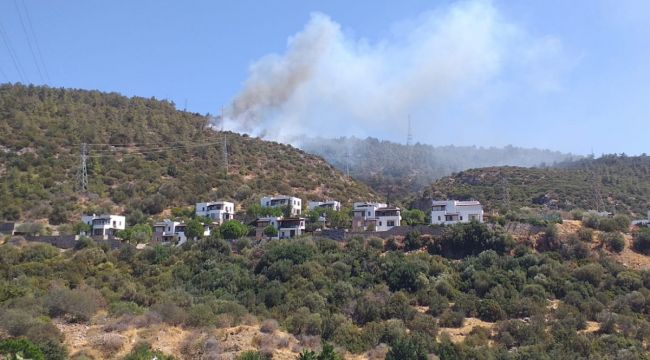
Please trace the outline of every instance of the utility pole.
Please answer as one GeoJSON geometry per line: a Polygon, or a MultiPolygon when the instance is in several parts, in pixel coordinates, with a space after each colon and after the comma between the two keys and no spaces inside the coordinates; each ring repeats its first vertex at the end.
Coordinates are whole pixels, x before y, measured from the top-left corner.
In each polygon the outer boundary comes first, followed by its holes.
{"type": "Polygon", "coordinates": [[[87,161],[88,157],[87,148],[87,144],[82,142],[80,150],[80,166],[78,174],[78,179],[81,192],[87,192],[88,188],[88,184],[87,161]]]}
{"type": "Polygon", "coordinates": [[[412,143],[412,139],[411,122],[411,117],[409,113],[407,123],[408,121],[407,128],[407,138],[406,143],[407,147],[410,147],[412,143]]]}
{"type": "Polygon", "coordinates": [[[509,186],[508,181],[506,177],[502,174],[501,182],[502,190],[502,197],[503,205],[506,211],[506,212],[510,210],[510,205],[509,186]]]}

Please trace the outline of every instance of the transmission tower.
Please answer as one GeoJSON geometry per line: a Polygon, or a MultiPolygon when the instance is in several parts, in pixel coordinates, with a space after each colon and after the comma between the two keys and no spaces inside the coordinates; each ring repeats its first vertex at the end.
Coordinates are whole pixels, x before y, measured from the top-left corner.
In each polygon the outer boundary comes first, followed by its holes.
{"type": "Polygon", "coordinates": [[[349,148],[346,148],[346,164],[345,162],[346,176],[349,177],[350,177],[350,153],[349,148]]]}
{"type": "Polygon", "coordinates": [[[81,192],[86,192],[88,189],[88,183],[87,162],[88,156],[87,147],[87,143],[82,143],[80,150],[80,165],[78,175],[78,179],[81,192]]]}
{"type": "Polygon", "coordinates": [[[406,145],[409,146],[411,145],[412,141],[411,121],[411,117],[409,113],[408,117],[407,132],[407,138],[406,145]]]}

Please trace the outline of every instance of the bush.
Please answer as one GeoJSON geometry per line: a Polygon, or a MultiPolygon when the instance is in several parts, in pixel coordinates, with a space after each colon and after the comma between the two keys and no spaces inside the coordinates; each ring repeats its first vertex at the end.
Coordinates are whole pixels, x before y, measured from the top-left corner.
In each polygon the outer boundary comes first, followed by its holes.
{"type": "Polygon", "coordinates": [[[600,236],[602,241],[605,245],[607,249],[613,252],[619,253],[623,251],[625,247],[625,240],[622,234],[618,232],[612,233],[602,233],[600,236]]]}
{"type": "Polygon", "coordinates": [[[260,331],[263,333],[267,333],[271,334],[275,332],[279,327],[279,325],[277,321],[273,319],[267,319],[262,323],[260,327],[260,331]]]}
{"type": "Polygon", "coordinates": [[[41,360],[45,360],[43,352],[35,345],[31,342],[25,339],[10,339],[6,340],[0,340],[0,357],[5,357],[9,359],[20,359],[41,360]]]}
{"type": "Polygon", "coordinates": [[[505,311],[503,310],[498,302],[492,299],[487,299],[480,302],[478,311],[480,319],[484,321],[490,322],[494,322],[502,320],[506,317],[505,311]]]}
{"type": "Polygon", "coordinates": [[[647,255],[650,254],[650,229],[646,228],[642,228],[639,232],[634,235],[633,247],[637,251],[647,255]]]}
{"type": "Polygon", "coordinates": [[[67,317],[71,322],[81,322],[88,321],[97,311],[103,304],[103,297],[98,291],[92,288],[76,288],[72,290],[65,288],[54,288],[49,291],[44,300],[45,306],[49,314],[54,317],[63,316],[67,317]]]}
{"type": "Polygon", "coordinates": [[[150,344],[143,342],[136,344],[130,353],[121,360],[149,360],[153,359],[162,360],[171,360],[175,359],[171,356],[168,356],[159,351],[152,350],[150,344]]]}
{"type": "Polygon", "coordinates": [[[428,353],[423,345],[419,342],[415,341],[411,339],[403,339],[405,340],[400,340],[394,343],[389,351],[386,355],[386,360],[401,360],[405,359],[414,360],[428,360],[428,353]]]}
{"type": "Polygon", "coordinates": [[[578,237],[581,241],[588,242],[592,242],[593,238],[593,230],[588,228],[583,227],[579,229],[578,233],[578,237]]]}
{"type": "Polygon", "coordinates": [[[110,355],[115,353],[122,349],[125,343],[126,338],[124,336],[114,333],[106,333],[108,334],[103,334],[94,340],[94,345],[102,350],[105,354],[110,355]]]}
{"type": "Polygon", "coordinates": [[[454,328],[459,328],[463,326],[465,318],[464,314],[462,312],[454,311],[446,311],[439,317],[439,326],[443,327],[454,328]]]}

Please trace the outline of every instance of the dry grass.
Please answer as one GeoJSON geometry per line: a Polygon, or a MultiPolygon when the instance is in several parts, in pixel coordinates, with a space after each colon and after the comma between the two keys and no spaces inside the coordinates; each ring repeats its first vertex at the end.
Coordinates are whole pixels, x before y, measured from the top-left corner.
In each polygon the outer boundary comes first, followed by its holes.
{"type": "Polygon", "coordinates": [[[463,341],[470,333],[474,328],[479,326],[487,328],[492,329],[495,323],[487,322],[481,320],[477,318],[465,318],[463,326],[459,328],[448,328],[440,327],[440,334],[447,333],[453,343],[459,343],[463,341]]]}

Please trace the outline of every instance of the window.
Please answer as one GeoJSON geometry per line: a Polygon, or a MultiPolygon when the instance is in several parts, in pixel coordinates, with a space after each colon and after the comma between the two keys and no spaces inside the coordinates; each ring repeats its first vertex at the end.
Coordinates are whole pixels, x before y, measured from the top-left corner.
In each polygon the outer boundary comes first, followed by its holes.
{"type": "Polygon", "coordinates": [[[438,216],[438,220],[441,221],[441,216],[438,216]]]}
{"type": "Polygon", "coordinates": [[[382,226],[382,222],[380,220],[378,224],[380,226],[382,226]]]}
{"type": "Polygon", "coordinates": [[[460,220],[462,221],[463,220],[463,216],[460,216],[460,220]]]}
{"type": "Polygon", "coordinates": [[[395,226],[395,221],[391,220],[387,221],[387,226],[395,226]]]}
{"type": "Polygon", "coordinates": [[[371,212],[369,210],[367,213],[367,216],[371,216],[371,212]]]}

